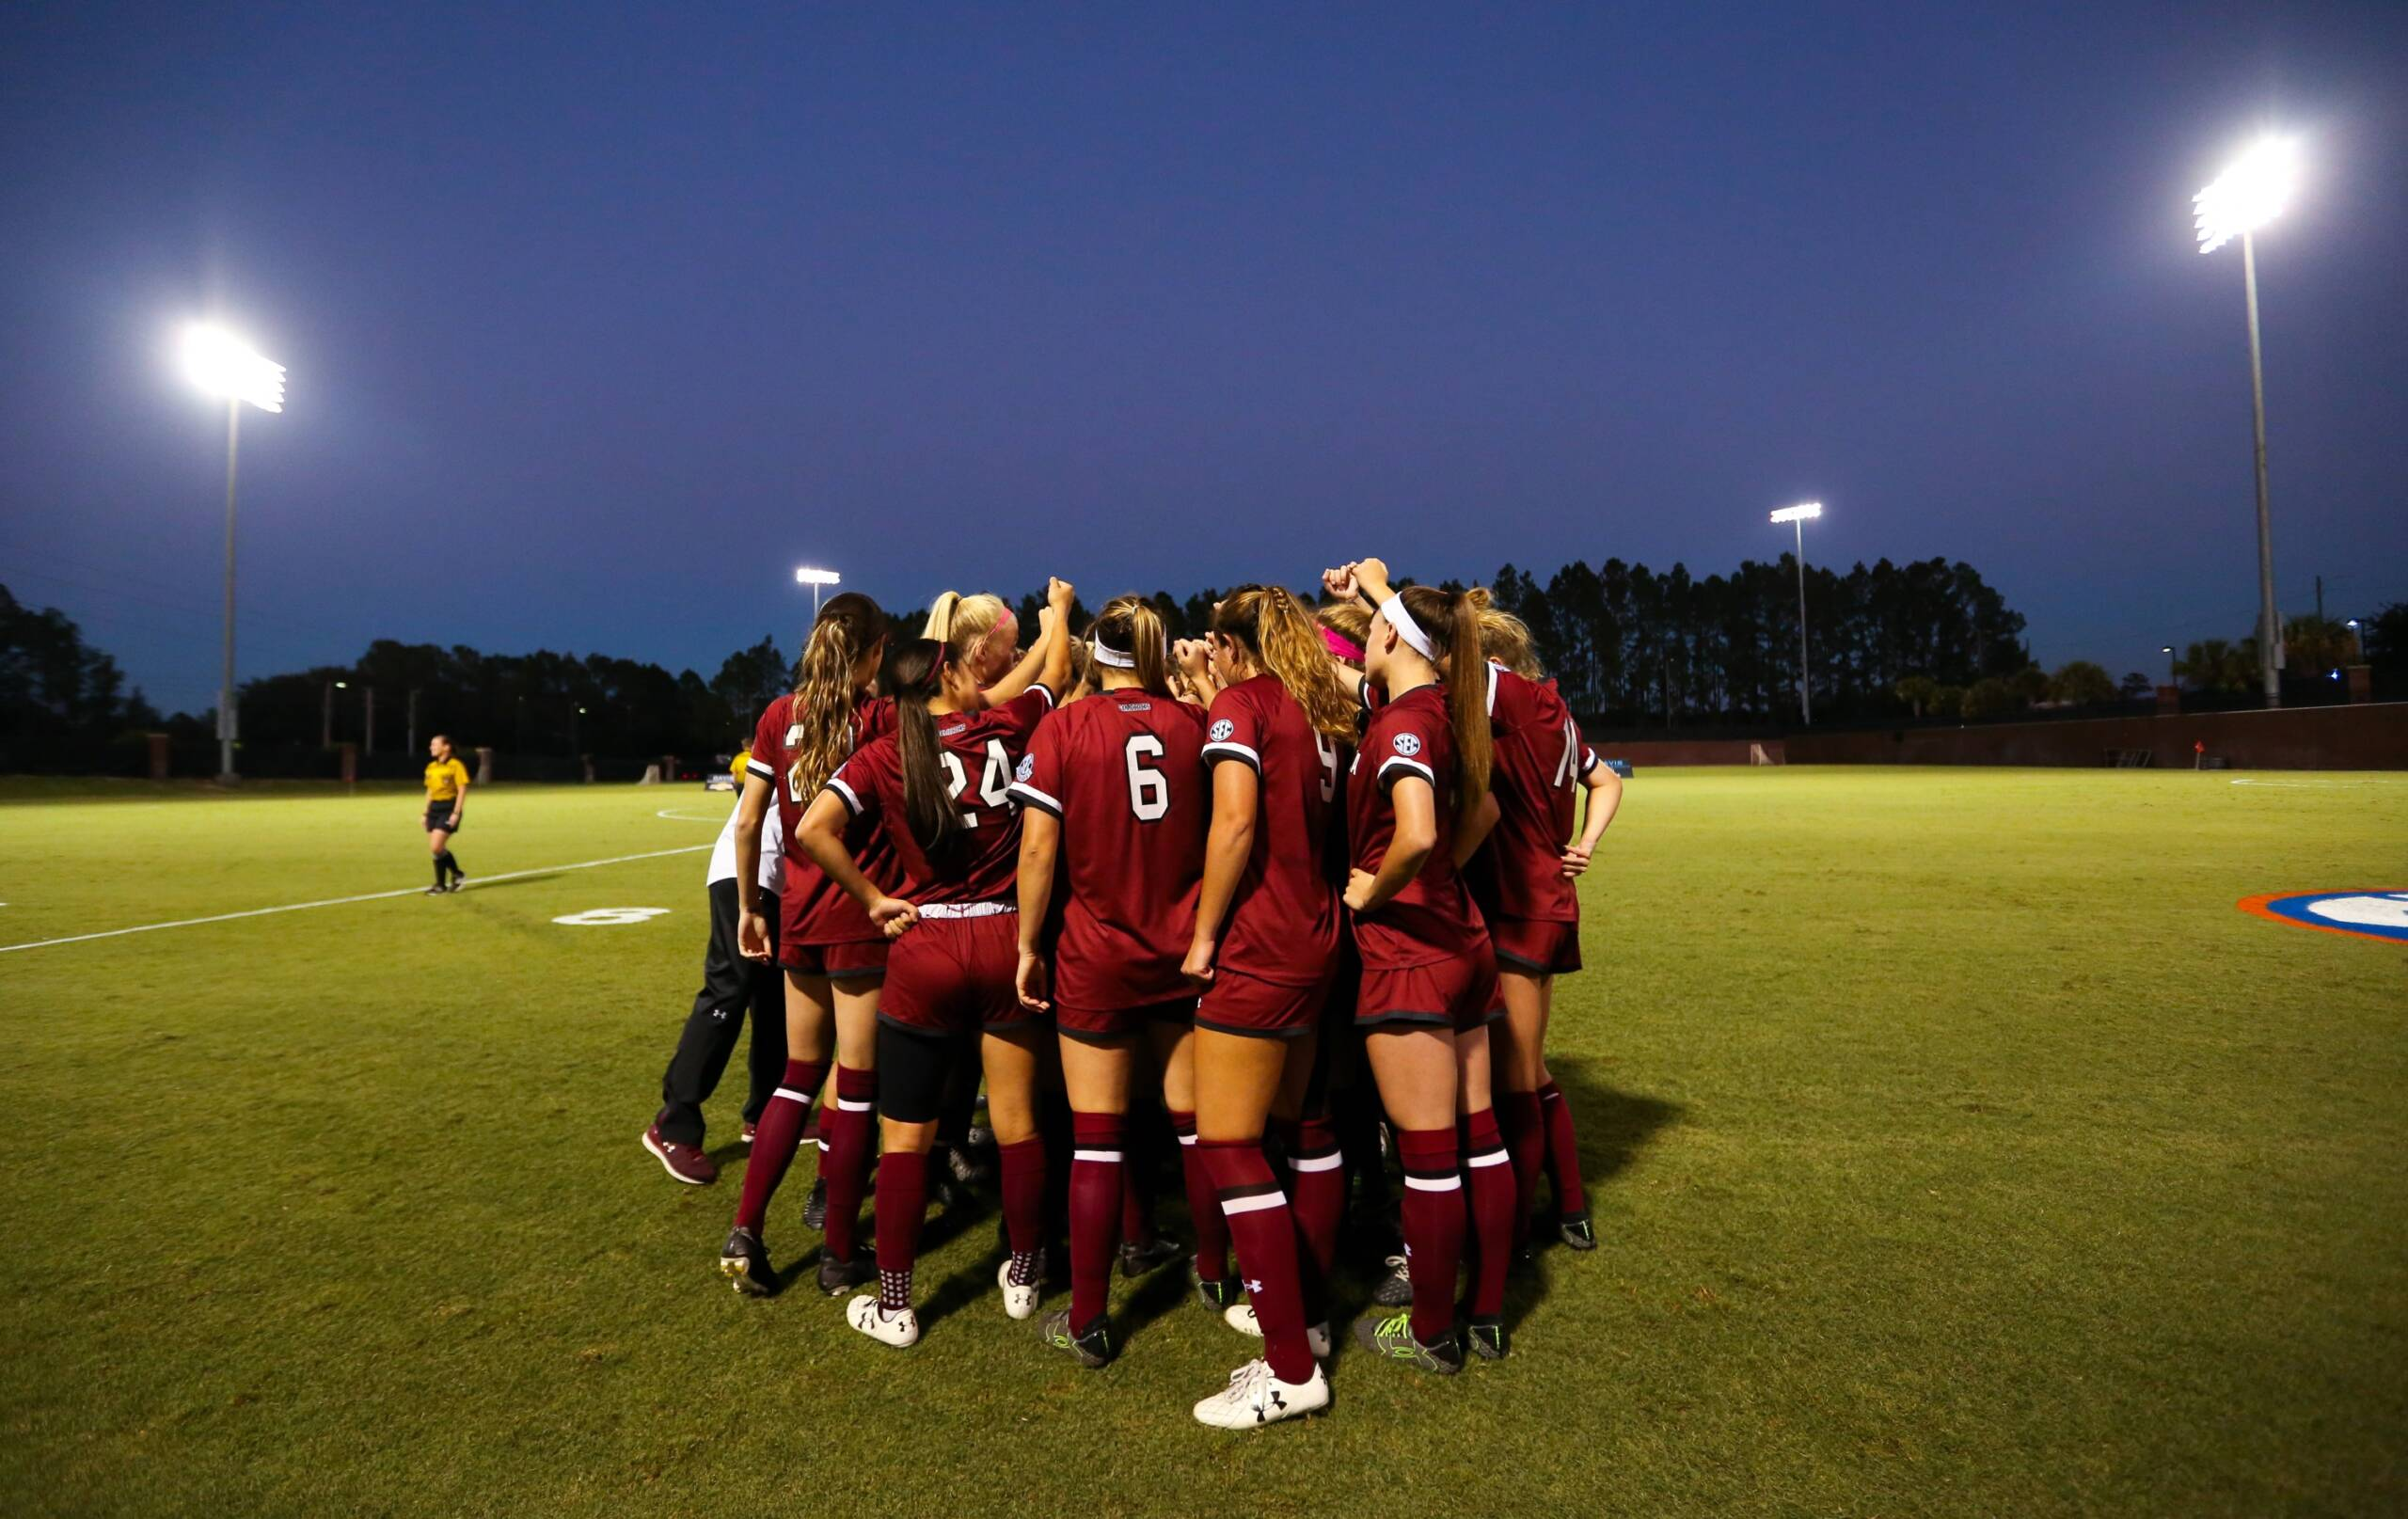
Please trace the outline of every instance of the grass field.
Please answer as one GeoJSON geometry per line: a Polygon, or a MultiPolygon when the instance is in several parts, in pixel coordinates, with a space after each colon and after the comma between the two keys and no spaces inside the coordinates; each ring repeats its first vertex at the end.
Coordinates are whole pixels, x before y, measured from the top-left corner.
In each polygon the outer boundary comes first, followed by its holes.
{"type": "MultiPolygon", "coordinates": [[[[705,921],[700,849],[570,871],[537,868],[708,845],[727,801],[689,787],[480,790],[458,851],[481,884],[448,900],[406,895],[0,954],[1,1093],[20,1138],[0,1192],[0,1511],[11,1514],[1454,1513],[2398,1513],[2408,1485],[2408,949],[2260,922],[2233,905],[2258,891],[2408,886],[2408,777],[2167,773],[1799,769],[1641,773],[1585,894],[1587,971],[1561,990],[1554,1064],[1578,1112],[1604,1248],[1543,1254],[1511,1359],[1443,1383],[1341,1357],[1329,1416],[1235,1437],[1196,1427],[1185,1411],[1248,1352],[1166,1280],[1138,1290],[1130,1352],[1101,1374],[1047,1355],[994,1305],[989,1226],[963,1228],[922,1266],[938,1306],[915,1353],[863,1342],[816,1292],[740,1301],[713,1269],[736,1188],[678,1189],[636,1145],[694,982],[705,921]],[[673,910],[628,927],[558,927],[555,915],[611,905],[673,910]]],[[[0,944],[422,885],[415,795],[8,783],[0,787],[0,944]]],[[[783,1264],[807,1248],[798,1183],[778,1203],[768,1242],[783,1264]]],[[[723,1163],[740,1099],[740,1059],[712,1113],[723,1163]]]]}

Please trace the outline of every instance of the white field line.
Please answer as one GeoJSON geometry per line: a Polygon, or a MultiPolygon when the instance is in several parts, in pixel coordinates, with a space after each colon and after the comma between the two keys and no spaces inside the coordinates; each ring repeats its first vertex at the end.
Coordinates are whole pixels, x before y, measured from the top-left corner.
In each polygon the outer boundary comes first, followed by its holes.
{"type": "MultiPolygon", "coordinates": [[[[315,901],[254,909],[185,920],[134,926],[0,946],[0,954],[173,928],[197,926],[416,894],[425,894],[424,886],[400,889],[315,901]]],[[[713,845],[695,845],[578,862],[558,864],[478,877],[463,883],[461,890],[472,890],[505,880],[707,850],[713,845]]]]}
{"type": "Polygon", "coordinates": [[[704,815],[700,816],[671,808],[657,811],[655,816],[664,819],[723,825],[726,820],[725,815],[714,816],[704,815]]]}

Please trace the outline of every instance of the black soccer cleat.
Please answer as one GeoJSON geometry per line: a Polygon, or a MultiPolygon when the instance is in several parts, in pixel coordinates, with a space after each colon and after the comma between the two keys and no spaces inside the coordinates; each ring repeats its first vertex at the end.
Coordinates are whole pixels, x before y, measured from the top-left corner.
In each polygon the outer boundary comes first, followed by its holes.
{"type": "Polygon", "coordinates": [[[1432,1343],[1421,1342],[1413,1333],[1409,1309],[1386,1317],[1369,1317],[1357,1321],[1355,1337],[1370,1351],[1384,1359],[1400,1361],[1434,1374],[1453,1376],[1464,1368],[1464,1353],[1455,1333],[1450,1331],[1432,1343]]]}
{"type": "Polygon", "coordinates": [[[1071,1354],[1087,1369],[1100,1369],[1108,1365],[1116,1358],[1118,1347],[1113,1338],[1108,1317],[1101,1315],[1083,1332],[1072,1333],[1069,1310],[1065,1309],[1047,1314],[1038,1321],[1039,1337],[1050,1347],[1071,1354]]]}
{"type": "Polygon", "coordinates": [[[1587,1210],[1564,1214],[1559,1222],[1559,1234],[1565,1245],[1578,1252],[1592,1252],[1598,1247],[1591,1215],[1587,1210]]]}
{"type": "Polygon", "coordinates": [[[802,1211],[802,1221],[805,1226],[814,1231],[824,1231],[828,1204],[828,1190],[825,1179],[816,1179],[810,1190],[802,1211]]]}
{"type": "Polygon", "coordinates": [[[1386,1274],[1374,1288],[1373,1302],[1380,1306],[1400,1307],[1409,1305],[1412,1301],[1413,1291],[1407,1257],[1401,1254],[1386,1258],[1386,1274]]]}
{"type": "Polygon", "coordinates": [[[1158,1236],[1147,1242],[1124,1242],[1118,1247],[1119,1270],[1124,1278],[1133,1279],[1148,1275],[1179,1258],[1184,1253],[1182,1246],[1169,1237],[1158,1236]]]}
{"type": "Polygon", "coordinates": [[[1189,1266],[1189,1278],[1202,1304],[1217,1315],[1237,1303],[1240,1295],[1239,1284],[1233,1277],[1226,1276],[1219,1279],[1205,1279],[1191,1259],[1189,1266]]]}
{"type": "Polygon", "coordinates": [[[738,1226],[733,1228],[721,1251],[719,1268],[738,1294],[754,1297],[766,1297],[775,1292],[776,1281],[768,1256],[761,1241],[750,1230],[738,1226]]]}
{"type": "Polygon", "coordinates": [[[1465,1329],[1465,1337],[1472,1353],[1483,1359],[1493,1361],[1504,1359],[1510,1353],[1510,1335],[1505,1325],[1498,1320],[1475,1318],[1467,1321],[1465,1329]]]}
{"type": "Polygon", "coordinates": [[[816,1285],[823,1294],[834,1296],[857,1287],[875,1282],[878,1274],[874,1257],[864,1254],[849,1261],[839,1260],[823,1254],[816,1270],[816,1285]]]}

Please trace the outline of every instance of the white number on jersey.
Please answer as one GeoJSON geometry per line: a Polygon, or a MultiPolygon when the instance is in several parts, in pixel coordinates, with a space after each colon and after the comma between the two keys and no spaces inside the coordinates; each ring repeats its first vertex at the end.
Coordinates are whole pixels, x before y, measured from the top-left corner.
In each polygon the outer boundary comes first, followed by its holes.
{"type": "Polygon", "coordinates": [[[1323,800],[1326,803],[1335,800],[1339,766],[1336,747],[1326,736],[1316,732],[1315,741],[1322,772],[1320,788],[1323,800]]]}
{"type": "Polygon", "coordinates": [[[789,758],[789,765],[783,781],[790,801],[797,806],[802,806],[805,801],[797,788],[792,760],[801,739],[803,731],[802,726],[798,723],[789,726],[784,735],[784,748],[789,758]]]}
{"type": "Polygon", "coordinates": [[[1129,736],[1124,746],[1124,760],[1133,812],[1140,821],[1151,823],[1164,817],[1169,809],[1170,794],[1166,777],[1158,770],[1140,765],[1139,757],[1142,753],[1159,762],[1165,752],[1160,738],[1149,734],[1129,736]]]}
{"type": "Polygon", "coordinates": [[[1551,787],[1564,787],[1574,776],[1576,767],[1576,752],[1578,746],[1578,735],[1575,721],[1568,717],[1563,728],[1564,751],[1551,783],[1551,787]]]}
{"type": "MultiPolygon", "coordinates": [[[[990,739],[985,748],[977,799],[990,808],[1002,808],[1007,804],[1012,764],[1001,739],[990,739]]],[[[947,776],[949,796],[958,804],[969,792],[969,777],[958,756],[949,750],[940,750],[940,762],[947,776]]],[[[975,811],[963,810],[958,815],[964,828],[976,828],[978,819],[975,811]]]]}

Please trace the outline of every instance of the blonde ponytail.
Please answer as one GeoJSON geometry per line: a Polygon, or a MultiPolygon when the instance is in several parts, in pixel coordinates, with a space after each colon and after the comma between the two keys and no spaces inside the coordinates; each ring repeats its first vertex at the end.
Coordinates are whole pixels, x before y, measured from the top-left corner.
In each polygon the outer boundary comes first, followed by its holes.
{"type": "Polygon", "coordinates": [[[885,636],[885,617],[870,596],[848,591],[830,599],[820,611],[801,657],[791,721],[799,728],[788,776],[791,796],[811,798],[851,751],[854,736],[852,724],[857,690],[854,674],[864,657],[875,651],[885,636]]]}
{"type": "Polygon", "coordinates": [[[1131,672],[1140,688],[1153,696],[1171,698],[1165,632],[1158,611],[1150,603],[1135,595],[1122,595],[1108,603],[1088,626],[1089,638],[1129,655],[1134,662],[1131,672]]]}
{"type": "Polygon", "coordinates": [[[1310,723],[1321,734],[1339,743],[1351,744],[1356,739],[1355,704],[1347,696],[1320,635],[1320,625],[1292,593],[1279,586],[1248,586],[1230,593],[1216,609],[1213,629],[1244,644],[1265,672],[1275,676],[1304,709],[1310,723]]]}

